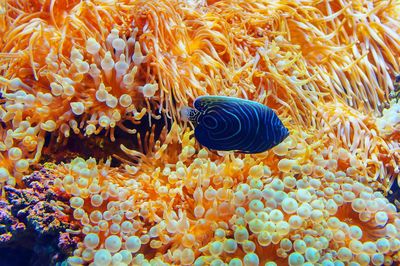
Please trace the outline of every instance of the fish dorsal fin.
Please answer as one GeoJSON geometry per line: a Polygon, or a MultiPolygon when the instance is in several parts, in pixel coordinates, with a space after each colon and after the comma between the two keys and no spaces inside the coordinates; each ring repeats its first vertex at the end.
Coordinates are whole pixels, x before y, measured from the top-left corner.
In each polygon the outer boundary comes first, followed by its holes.
{"type": "Polygon", "coordinates": [[[246,102],[249,104],[254,104],[254,102],[239,98],[226,96],[211,96],[208,95],[204,96],[199,96],[194,102],[194,107],[201,112],[205,112],[208,108],[214,106],[212,105],[217,105],[225,103],[230,104],[230,103],[239,102],[246,102]]]}

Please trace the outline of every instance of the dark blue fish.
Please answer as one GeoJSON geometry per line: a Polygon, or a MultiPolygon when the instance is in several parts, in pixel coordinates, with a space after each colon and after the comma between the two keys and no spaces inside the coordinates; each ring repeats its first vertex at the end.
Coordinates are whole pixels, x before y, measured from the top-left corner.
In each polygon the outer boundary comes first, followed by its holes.
{"type": "Polygon", "coordinates": [[[260,103],[248,100],[238,98],[223,96],[201,96],[196,99],[194,103],[195,108],[185,107],[180,111],[183,119],[193,122],[195,129],[195,136],[201,145],[213,150],[226,151],[236,151],[246,153],[260,153],[272,148],[283,141],[289,134],[288,130],[282,123],[273,110],[260,103]]]}

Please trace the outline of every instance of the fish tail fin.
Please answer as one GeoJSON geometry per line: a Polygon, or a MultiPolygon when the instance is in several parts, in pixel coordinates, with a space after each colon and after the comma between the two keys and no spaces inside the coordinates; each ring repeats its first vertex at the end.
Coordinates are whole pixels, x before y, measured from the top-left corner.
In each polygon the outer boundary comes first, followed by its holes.
{"type": "Polygon", "coordinates": [[[189,107],[185,106],[181,109],[180,113],[181,119],[186,122],[188,121],[195,122],[199,111],[196,110],[196,109],[189,107]]]}

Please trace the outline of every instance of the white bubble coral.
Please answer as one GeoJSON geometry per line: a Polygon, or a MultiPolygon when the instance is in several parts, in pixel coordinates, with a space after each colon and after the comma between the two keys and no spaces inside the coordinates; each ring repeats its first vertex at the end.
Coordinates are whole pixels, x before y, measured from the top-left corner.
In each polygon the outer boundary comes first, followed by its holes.
{"type": "MultiPolygon", "coordinates": [[[[181,156],[185,149],[170,149],[178,143],[174,125],[163,146],[155,149],[138,164],[134,172],[130,172],[125,168],[114,168],[109,166],[109,162],[96,164],[95,160],[75,159],[69,164],[57,167],[55,171],[64,178],[56,182],[62,190],[72,194],[71,205],[74,209],[74,218],[82,224],[82,232],[85,236],[81,252],[76,251],[75,256],[83,258],[89,249],[98,254],[97,259],[107,261],[108,255],[115,256],[127,251],[133,253],[134,263],[158,260],[171,264],[188,265],[205,261],[212,263],[230,263],[233,256],[237,259],[232,262],[250,265],[263,264],[272,260],[279,263],[294,265],[305,262],[316,263],[324,260],[361,261],[360,255],[379,261],[382,257],[387,260],[400,250],[399,230],[400,218],[394,206],[380,193],[346,175],[338,166],[334,169],[321,168],[322,174],[312,171],[307,174],[296,174],[306,164],[315,169],[321,162],[300,164],[287,172],[281,172],[275,163],[279,158],[271,151],[262,156],[236,155],[228,154],[223,157],[198,151],[190,157],[181,156]],[[235,170],[238,159],[243,161],[242,171],[235,170]],[[195,207],[203,208],[203,214],[199,215],[195,207]],[[171,164],[171,158],[175,158],[177,163],[171,164]],[[260,172],[266,166],[270,171],[260,172]],[[148,254],[165,254],[162,257],[148,254]],[[379,251],[380,256],[374,254],[379,251]]],[[[191,147],[194,143],[191,131],[183,134],[183,147],[191,147]]],[[[301,150],[302,146],[294,146],[288,150],[289,154],[301,150]]],[[[317,153],[308,158],[313,162],[315,157],[322,160],[317,153]]],[[[129,155],[139,154],[127,150],[129,155]]],[[[320,143],[318,147],[322,150],[324,144],[320,143]]],[[[299,139],[295,133],[292,138],[299,139]]]]}

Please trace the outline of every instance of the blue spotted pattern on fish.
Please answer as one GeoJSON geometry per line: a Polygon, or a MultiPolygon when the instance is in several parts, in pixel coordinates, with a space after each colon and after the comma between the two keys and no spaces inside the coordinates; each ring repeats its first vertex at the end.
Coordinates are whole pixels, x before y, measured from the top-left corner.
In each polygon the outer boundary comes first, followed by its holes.
{"type": "Polygon", "coordinates": [[[236,151],[246,153],[259,153],[272,148],[283,141],[289,134],[288,130],[281,121],[272,109],[260,103],[253,101],[238,98],[223,96],[201,96],[196,99],[194,103],[194,108],[186,107],[180,111],[183,119],[192,121],[195,127],[195,136],[200,144],[212,150],[225,151],[236,151]]]}

